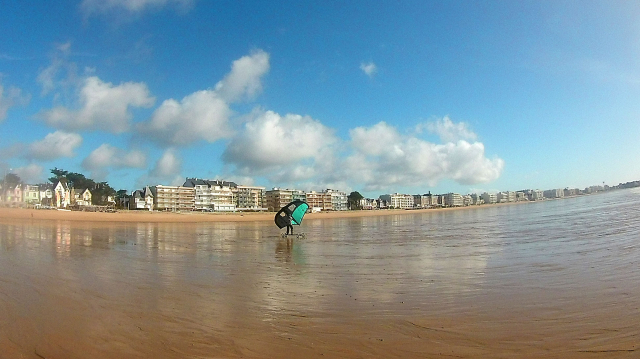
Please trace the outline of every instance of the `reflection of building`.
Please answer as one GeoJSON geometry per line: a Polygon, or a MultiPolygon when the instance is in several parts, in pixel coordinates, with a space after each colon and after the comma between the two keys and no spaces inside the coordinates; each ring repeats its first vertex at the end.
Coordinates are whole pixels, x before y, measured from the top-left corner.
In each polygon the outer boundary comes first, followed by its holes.
{"type": "Polygon", "coordinates": [[[150,187],[150,189],[153,195],[154,205],[154,209],[162,211],[189,211],[195,209],[195,188],[179,186],[170,186],[158,185],[150,187]]]}

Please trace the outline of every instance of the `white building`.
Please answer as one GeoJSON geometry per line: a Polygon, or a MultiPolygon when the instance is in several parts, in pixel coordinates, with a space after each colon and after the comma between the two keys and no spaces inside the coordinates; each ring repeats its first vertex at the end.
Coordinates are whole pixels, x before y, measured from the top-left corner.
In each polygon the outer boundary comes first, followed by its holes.
{"type": "Polygon", "coordinates": [[[247,186],[241,185],[237,185],[235,189],[236,191],[236,204],[238,210],[263,211],[267,210],[265,200],[265,187],[247,186]]]}
{"type": "Polygon", "coordinates": [[[482,193],[481,197],[485,204],[493,204],[497,203],[497,194],[495,193],[491,193],[485,192],[483,193],[482,193]]]}
{"type": "Polygon", "coordinates": [[[348,210],[348,205],[347,196],[345,192],[329,189],[324,192],[330,195],[332,207],[334,211],[344,211],[348,210]]]}
{"type": "Polygon", "coordinates": [[[552,190],[547,190],[543,192],[545,198],[560,198],[564,197],[564,190],[562,189],[550,189],[552,190]]]}
{"type": "Polygon", "coordinates": [[[137,190],[132,193],[131,199],[129,203],[130,209],[139,210],[145,210],[152,211],[154,206],[154,197],[149,187],[147,186],[142,190],[137,190]]]}
{"type": "Polygon", "coordinates": [[[225,212],[236,210],[236,194],[234,190],[237,186],[234,182],[230,182],[219,180],[207,180],[195,178],[187,178],[182,187],[194,188],[194,209],[199,210],[224,211],[225,212]]]}
{"type": "Polygon", "coordinates": [[[192,211],[195,207],[195,191],[193,187],[156,185],[158,186],[149,187],[153,195],[154,205],[154,209],[162,211],[192,211]]]}
{"type": "Polygon", "coordinates": [[[444,195],[444,201],[443,205],[449,207],[458,207],[463,206],[464,203],[461,195],[457,193],[448,193],[444,195]]]}
{"type": "Polygon", "coordinates": [[[412,209],[414,206],[414,197],[411,195],[395,193],[391,194],[380,195],[379,199],[386,202],[387,207],[392,207],[398,209],[398,208],[403,209],[412,209]]]}

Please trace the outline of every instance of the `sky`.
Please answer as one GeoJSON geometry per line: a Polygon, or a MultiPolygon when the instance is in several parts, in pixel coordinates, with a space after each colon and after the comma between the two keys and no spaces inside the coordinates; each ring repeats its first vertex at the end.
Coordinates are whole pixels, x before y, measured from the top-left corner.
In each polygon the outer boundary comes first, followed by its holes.
{"type": "Polygon", "coordinates": [[[151,184],[177,185],[187,177],[233,181],[239,184],[309,190],[336,189],[372,197],[387,193],[460,193],[611,185],[640,179],[640,7],[639,1],[295,1],[91,0],[32,2],[9,0],[0,5],[0,171],[17,173],[27,183],[45,182],[54,166],[130,191],[151,184]]]}

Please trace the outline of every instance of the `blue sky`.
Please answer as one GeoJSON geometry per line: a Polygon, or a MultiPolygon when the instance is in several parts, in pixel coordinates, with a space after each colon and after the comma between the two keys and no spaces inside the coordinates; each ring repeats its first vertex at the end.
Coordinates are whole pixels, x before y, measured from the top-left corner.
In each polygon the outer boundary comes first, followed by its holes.
{"type": "Polygon", "coordinates": [[[374,196],[389,192],[434,193],[578,187],[601,183],[613,184],[640,179],[637,155],[640,151],[640,3],[629,1],[498,1],[484,2],[374,1],[306,1],[80,0],[48,2],[3,1],[0,7],[0,169],[11,170],[30,183],[44,181],[53,167],[84,173],[91,178],[108,181],[114,188],[132,190],[145,185],[181,183],[187,177],[230,180],[238,183],[306,189],[334,188],[374,196]]]}

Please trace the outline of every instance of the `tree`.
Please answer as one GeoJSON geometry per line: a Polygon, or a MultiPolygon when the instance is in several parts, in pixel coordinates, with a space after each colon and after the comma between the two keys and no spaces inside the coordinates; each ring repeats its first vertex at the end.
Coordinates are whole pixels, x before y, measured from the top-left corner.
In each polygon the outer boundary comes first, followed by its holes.
{"type": "Polygon", "coordinates": [[[12,187],[22,182],[21,178],[17,175],[13,173],[9,173],[5,175],[3,182],[6,185],[12,187]]]}
{"type": "Polygon", "coordinates": [[[92,179],[86,177],[80,173],[71,172],[56,168],[50,170],[53,176],[49,178],[50,182],[55,183],[59,181],[67,184],[69,188],[74,188],[79,191],[87,189],[92,193],[92,203],[99,205],[104,205],[108,204],[108,196],[116,196],[116,191],[106,182],[96,182],[92,179]]]}
{"type": "Polygon", "coordinates": [[[353,210],[359,209],[363,208],[362,207],[360,203],[360,200],[364,198],[358,191],[353,191],[347,196],[349,208],[353,210]]]}

